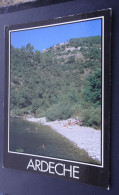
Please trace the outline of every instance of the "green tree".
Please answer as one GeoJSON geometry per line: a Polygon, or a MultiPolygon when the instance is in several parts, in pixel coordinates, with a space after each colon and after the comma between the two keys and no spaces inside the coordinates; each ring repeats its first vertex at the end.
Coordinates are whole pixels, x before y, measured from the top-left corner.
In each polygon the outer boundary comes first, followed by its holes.
{"type": "Polygon", "coordinates": [[[84,101],[86,101],[90,102],[94,104],[101,105],[101,71],[99,68],[96,72],[92,73],[86,78],[85,85],[82,91],[84,101]]]}
{"type": "Polygon", "coordinates": [[[30,45],[32,44],[28,43],[26,46],[26,52],[31,53],[29,54],[33,54],[34,47],[30,45]]]}

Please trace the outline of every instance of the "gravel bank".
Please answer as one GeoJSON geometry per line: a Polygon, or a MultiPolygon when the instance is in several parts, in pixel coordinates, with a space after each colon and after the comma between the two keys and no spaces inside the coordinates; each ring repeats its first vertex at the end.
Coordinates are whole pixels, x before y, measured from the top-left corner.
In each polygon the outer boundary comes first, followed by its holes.
{"type": "Polygon", "coordinates": [[[33,122],[42,123],[43,125],[47,125],[49,126],[57,132],[59,133],[71,141],[75,144],[80,148],[83,149],[88,152],[89,156],[93,157],[92,158],[101,162],[101,130],[96,130],[92,128],[88,127],[85,127],[74,124],[75,119],[71,119],[60,121],[46,122],[46,119],[44,118],[26,118],[26,120],[33,122]],[[70,126],[69,124],[69,120],[72,124],[70,126]]]}

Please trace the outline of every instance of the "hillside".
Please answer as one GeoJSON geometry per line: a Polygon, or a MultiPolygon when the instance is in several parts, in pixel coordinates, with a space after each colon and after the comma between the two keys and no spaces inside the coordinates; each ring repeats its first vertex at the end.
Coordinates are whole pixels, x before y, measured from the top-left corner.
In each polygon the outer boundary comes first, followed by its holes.
{"type": "Polygon", "coordinates": [[[97,128],[101,126],[101,58],[101,36],[96,37],[78,38],[73,38],[66,42],[55,45],[49,48],[42,51],[34,50],[30,43],[23,47],[19,49],[11,46],[11,96],[10,100],[11,104],[10,111],[11,115],[21,115],[28,114],[40,117],[47,117],[48,120],[65,119],[72,117],[77,117],[83,121],[84,125],[91,126],[97,128]]]}

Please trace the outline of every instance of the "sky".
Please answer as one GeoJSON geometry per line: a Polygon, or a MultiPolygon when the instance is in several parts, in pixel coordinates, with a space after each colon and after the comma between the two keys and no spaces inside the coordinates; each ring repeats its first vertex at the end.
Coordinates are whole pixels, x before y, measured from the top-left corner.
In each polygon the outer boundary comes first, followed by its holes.
{"type": "Polygon", "coordinates": [[[86,21],[67,24],[55,26],[46,27],[35,29],[26,30],[22,30],[11,32],[11,45],[12,45],[16,48],[21,48],[22,46],[26,46],[29,42],[34,48],[34,50],[38,50],[41,51],[50,47],[57,44],[68,41],[69,40],[72,38],[76,38],[94,36],[101,36],[101,19],[96,19],[94,20],[86,21]]]}

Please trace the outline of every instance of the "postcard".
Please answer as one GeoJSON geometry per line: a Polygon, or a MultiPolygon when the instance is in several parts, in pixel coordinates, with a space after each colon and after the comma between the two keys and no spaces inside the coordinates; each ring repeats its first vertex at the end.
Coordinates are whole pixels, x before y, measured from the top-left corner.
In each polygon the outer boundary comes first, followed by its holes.
{"type": "Polygon", "coordinates": [[[5,52],[6,58],[5,103],[5,122],[4,163],[4,167],[27,171],[64,178],[109,189],[109,158],[110,114],[110,59],[111,55],[110,48],[110,19],[111,9],[54,19],[48,21],[37,22],[25,24],[24,23],[5,27],[5,34],[6,48],[5,52]]]}

